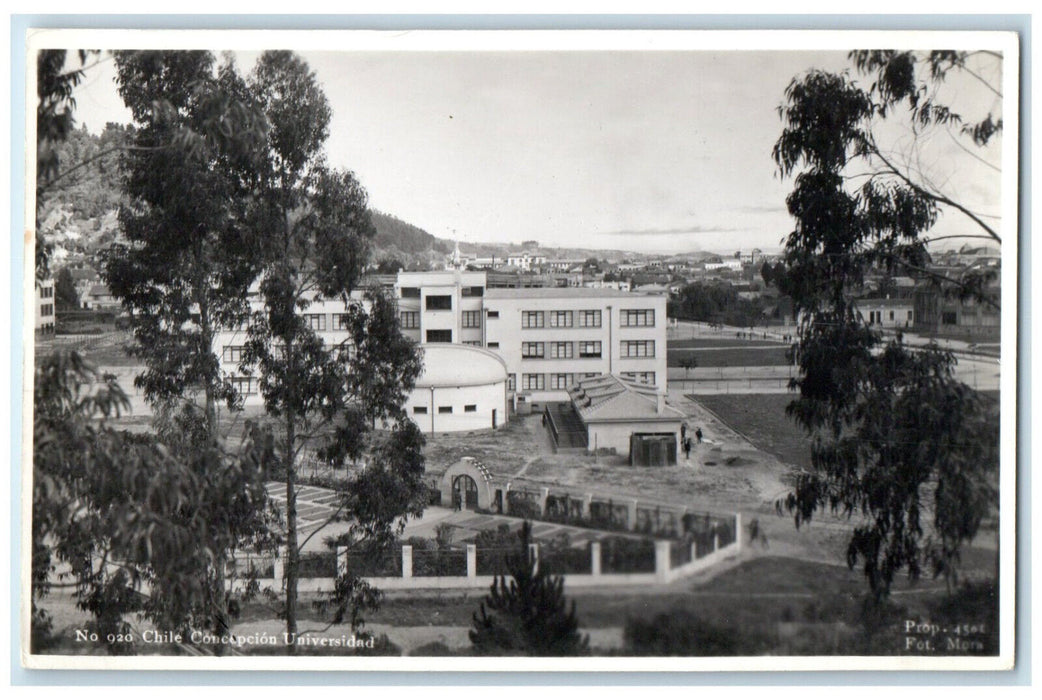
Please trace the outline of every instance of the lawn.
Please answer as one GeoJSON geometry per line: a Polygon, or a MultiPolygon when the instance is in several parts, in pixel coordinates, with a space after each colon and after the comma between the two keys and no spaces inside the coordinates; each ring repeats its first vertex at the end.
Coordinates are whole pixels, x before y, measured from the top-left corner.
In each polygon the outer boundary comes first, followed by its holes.
{"type": "Polygon", "coordinates": [[[688,399],[700,404],[711,411],[728,426],[745,436],[756,447],[777,457],[782,461],[793,466],[805,468],[810,468],[810,440],[794,421],[785,415],[785,408],[794,398],[789,394],[720,394],[716,395],[687,395],[688,399]]]}
{"type": "Polygon", "coordinates": [[[694,357],[698,367],[786,366],[792,363],[787,357],[788,347],[779,345],[729,348],[693,349],[673,348],[671,343],[667,355],[667,365],[671,367],[681,367],[683,358],[694,357]]]}
{"type": "Polygon", "coordinates": [[[749,340],[737,338],[715,338],[668,339],[668,346],[671,351],[675,348],[680,349],[717,348],[744,346],[742,347],[775,347],[788,348],[789,344],[774,340],[749,340]]]}

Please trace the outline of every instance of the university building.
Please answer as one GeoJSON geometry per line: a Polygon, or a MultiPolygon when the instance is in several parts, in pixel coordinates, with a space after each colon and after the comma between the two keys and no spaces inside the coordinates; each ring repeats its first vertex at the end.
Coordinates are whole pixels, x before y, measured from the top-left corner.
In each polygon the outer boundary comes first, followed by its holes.
{"type": "MultiPolygon", "coordinates": [[[[530,412],[548,402],[569,402],[569,389],[581,380],[601,375],[617,375],[661,393],[666,389],[666,297],[633,294],[609,288],[530,287],[490,288],[486,273],[458,270],[401,272],[394,277],[379,280],[397,299],[403,334],[420,344],[425,350],[424,372],[406,403],[408,414],[421,428],[435,432],[499,427],[515,412],[530,412]]],[[[248,406],[261,403],[256,377],[243,376],[239,368],[245,331],[230,330],[220,333],[217,341],[223,370],[233,377],[248,406]]],[[[330,345],[348,340],[344,301],[327,300],[314,303],[302,312],[311,326],[330,345]]]]}

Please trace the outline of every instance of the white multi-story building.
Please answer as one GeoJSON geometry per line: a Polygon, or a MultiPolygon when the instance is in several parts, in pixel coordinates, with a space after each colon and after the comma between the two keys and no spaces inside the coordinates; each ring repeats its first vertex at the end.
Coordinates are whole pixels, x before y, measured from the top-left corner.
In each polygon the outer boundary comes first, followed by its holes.
{"type": "MultiPolygon", "coordinates": [[[[594,375],[615,374],[665,391],[666,379],[666,297],[633,294],[617,290],[568,287],[554,288],[488,288],[486,273],[455,270],[398,273],[393,288],[398,304],[403,334],[428,348],[440,344],[471,346],[487,350],[501,358],[506,371],[506,404],[516,410],[551,401],[568,401],[568,388],[579,380],[594,375]]],[[[436,377],[438,387],[489,384],[487,378],[474,384],[471,370],[479,364],[464,353],[446,353],[438,351],[425,360],[425,373],[436,377]],[[451,357],[459,358],[455,367],[430,366],[451,357]]],[[[327,343],[338,343],[348,339],[342,315],[346,310],[343,300],[316,302],[302,312],[327,343]]],[[[245,331],[224,331],[217,340],[224,370],[237,377],[245,331]]],[[[463,401],[458,411],[479,413],[474,418],[490,426],[507,422],[505,412],[486,416],[482,405],[491,401],[463,401]]],[[[256,380],[244,376],[235,380],[248,403],[259,403],[256,380]]],[[[440,425],[449,426],[449,411],[457,412],[457,407],[431,405],[427,411],[445,411],[440,425]]],[[[407,404],[414,409],[431,403],[432,399],[415,392],[407,404]]],[[[421,377],[417,392],[428,392],[430,383],[421,377]]],[[[436,420],[431,429],[443,430],[436,420]]]]}

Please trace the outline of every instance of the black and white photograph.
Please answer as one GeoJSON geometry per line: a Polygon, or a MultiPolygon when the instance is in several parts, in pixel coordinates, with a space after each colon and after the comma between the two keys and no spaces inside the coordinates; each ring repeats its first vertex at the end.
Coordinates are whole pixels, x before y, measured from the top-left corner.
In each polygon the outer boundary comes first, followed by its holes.
{"type": "Polygon", "coordinates": [[[1015,620],[1019,36],[989,31],[203,31],[38,29],[27,36],[21,610],[22,664],[41,669],[600,671],[766,670],[1005,670],[1013,667],[1015,620]]]}

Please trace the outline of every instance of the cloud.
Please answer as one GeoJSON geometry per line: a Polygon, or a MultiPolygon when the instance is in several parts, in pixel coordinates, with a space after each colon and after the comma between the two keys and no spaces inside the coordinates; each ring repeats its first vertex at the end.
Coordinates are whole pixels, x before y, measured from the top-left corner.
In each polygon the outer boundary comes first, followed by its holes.
{"type": "Polygon", "coordinates": [[[735,232],[745,231],[747,229],[732,227],[720,227],[696,225],[694,226],[670,228],[631,229],[600,232],[604,235],[619,236],[672,235],[696,235],[735,232]]]}

